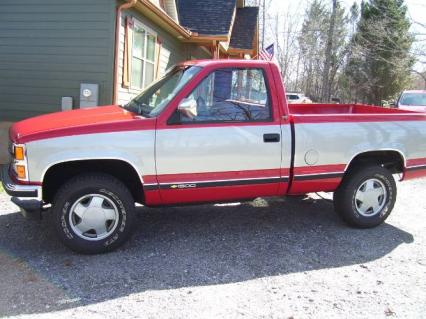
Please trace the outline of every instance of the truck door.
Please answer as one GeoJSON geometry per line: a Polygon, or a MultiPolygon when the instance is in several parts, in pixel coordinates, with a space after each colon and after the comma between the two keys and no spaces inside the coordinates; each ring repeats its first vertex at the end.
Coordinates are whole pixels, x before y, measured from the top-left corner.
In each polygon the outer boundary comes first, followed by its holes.
{"type": "Polygon", "coordinates": [[[281,176],[281,144],[282,140],[279,114],[274,114],[267,76],[264,68],[227,68],[215,69],[208,73],[188,95],[179,102],[178,108],[169,120],[167,125],[158,129],[156,135],[156,156],[157,176],[162,202],[166,204],[231,200],[276,195],[288,178],[281,176]]]}

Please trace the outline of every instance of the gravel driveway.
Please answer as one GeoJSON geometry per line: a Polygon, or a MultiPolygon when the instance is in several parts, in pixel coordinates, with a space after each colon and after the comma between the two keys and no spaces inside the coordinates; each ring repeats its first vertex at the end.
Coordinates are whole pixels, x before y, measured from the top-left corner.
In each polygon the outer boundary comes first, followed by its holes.
{"type": "Polygon", "coordinates": [[[88,256],[74,254],[57,242],[49,216],[41,221],[25,221],[4,193],[0,194],[0,316],[10,316],[60,318],[117,318],[121,317],[168,318],[233,318],[240,317],[293,318],[382,318],[386,317],[419,318],[426,316],[426,179],[418,181],[399,184],[399,196],[396,207],[386,224],[374,229],[362,230],[348,228],[334,215],[332,203],[314,196],[303,199],[269,199],[235,205],[212,205],[159,209],[140,208],[139,227],[131,241],[120,250],[106,255],[88,256]]]}

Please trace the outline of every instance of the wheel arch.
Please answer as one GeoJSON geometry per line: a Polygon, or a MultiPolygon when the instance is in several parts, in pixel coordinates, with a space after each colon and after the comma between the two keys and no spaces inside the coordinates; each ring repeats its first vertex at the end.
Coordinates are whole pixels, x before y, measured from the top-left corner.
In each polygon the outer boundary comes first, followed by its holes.
{"type": "Polygon", "coordinates": [[[345,168],[344,173],[345,177],[354,167],[365,164],[377,164],[382,166],[389,170],[393,174],[403,174],[405,170],[406,164],[406,158],[404,154],[400,150],[392,149],[382,149],[380,150],[373,150],[360,152],[354,155],[348,163],[345,168]]]}
{"type": "Polygon", "coordinates": [[[143,188],[143,180],[142,175],[132,163],[123,159],[111,158],[97,158],[95,159],[80,159],[59,161],[51,164],[44,171],[41,179],[43,190],[43,200],[48,203],[52,201],[54,196],[61,185],[72,178],[85,172],[101,172],[112,176],[123,182],[129,189],[136,202],[144,203],[143,188]]]}

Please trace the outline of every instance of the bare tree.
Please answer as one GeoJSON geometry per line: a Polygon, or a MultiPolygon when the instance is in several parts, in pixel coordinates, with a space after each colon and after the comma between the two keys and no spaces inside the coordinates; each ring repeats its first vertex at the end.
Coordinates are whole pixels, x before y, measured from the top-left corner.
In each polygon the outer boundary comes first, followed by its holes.
{"type": "Polygon", "coordinates": [[[272,16],[270,14],[267,19],[270,20],[268,32],[270,39],[275,45],[275,58],[280,66],[282,79],[286,84],[287,90],[297,90],[297,81],[299,68],[298,67],[298,61],[300,58],[298,43],[298,39],[300,27],[300,19],[296,13],[301,11],[300,3],[296,6],[289,3],[287,8],[283,13],[277,12],[272,16]]]}
{"type": "Polygon", "coordinates": [[[332,54],[334,36],[337,6],[337,0],[332,0],[332,10],[330,18],[328,31],[327,34],[327,44],[325,52],[325,58],[323,72],[322,80],[323,84],[322,88],[321,99],[323,101],[329,101],[331,92],[330,93],[331,88],[330,77],[332,54]]]}

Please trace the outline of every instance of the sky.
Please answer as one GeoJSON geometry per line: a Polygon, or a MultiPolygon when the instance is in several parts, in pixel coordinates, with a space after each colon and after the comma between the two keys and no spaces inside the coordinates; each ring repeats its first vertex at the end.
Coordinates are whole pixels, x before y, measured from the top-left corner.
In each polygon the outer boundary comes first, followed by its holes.
{"type": "MultiPolygon", "coordinates": [[[[413,20],[421,22],[426,23],[426,0],[404,0],[408,8],[409,14],[413,20]]],[[[299,4],[306,6],[309,4],[309,1],[280,0],[271,0],[271,7],[270,11],[272,11],[276,8],[282,12],[286,10],[291,6],[295,7],[299,4]],[[292,5],[289,4],[292,3],[292,5]]],[[[340,0],[341,4],[343,4],[348,10],[352,4],[353,4],[354,0],[344,0],[340,0]]],[[[357,2],[360,4],[362,0],[355,0],[357,2]]],[[[330,3],[331,6],[331,0],[330,3]]]]}
{"type": "MultiPolygon", "coordinates": [[[[283,14],[289,11],[295,14],[300,15],[300,19],[302,19],[305,11],[311,1],[310,0],[266,0],[266,4],[270,1],[270,5],[267,11],[271,16],[276,12],[283,14]]],[[[418,22],[426,24],[426,0],[405,0],[408,10],[408,14],[412,21],[418,22]]],[[[422,37],[423,41],[414,44],[414,46],[419,45],[424,45],[426,40],[426,29],[420,26],[413,23],[411,28],[411,32],[416,33],[421,33],[424,35],[422,37]]],[[[348,11],[352,4],[353,4],[354,0],[340,0],[339,1],[348,11]]],[[[424,70],[424,65],[416,64],[416,68],[420,70],[424,70]]],[[[329,2],[331,8],[332,0],[322,0],[326,3],[329,2]]],[[[361,0],[355,0],[360,5],[361,0]]],[[[420,39],[419,35],[416,39],[420,39]]]]}
{"type": "MultiPolygon", "coordinates": [[[[408,8],[409,14],[411,16],[412,20],[422,22],[426,22],[426,0],[405,0],[405,2],[408,8]]],[[[342,0],[341,2],[348,8],[353,4],[353,0],[342,0]]],[[[356,1],[359,3],[362,1],[356,1]]]]}

